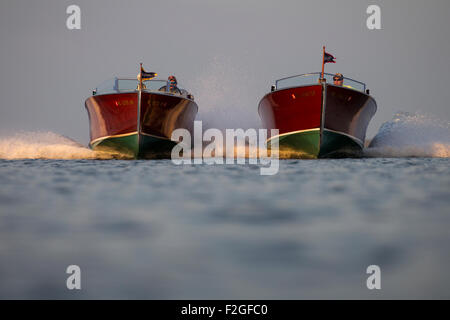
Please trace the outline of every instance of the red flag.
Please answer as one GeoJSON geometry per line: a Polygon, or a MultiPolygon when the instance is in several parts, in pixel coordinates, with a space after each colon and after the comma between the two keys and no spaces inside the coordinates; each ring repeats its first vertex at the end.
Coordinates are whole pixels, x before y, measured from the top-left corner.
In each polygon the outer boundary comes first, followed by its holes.
{"type": "Polygon", "coordinates": [[[334,56],[326,52],[325,51],[324,58],[324,63],[337,63],[333,60],[336,59],[334,56]]]}
{"type": "Polygon", "coordinates": [[[149,80],[157,76],[157,73],[153,72],[146,72],[143,68],[141,64],[141,71],[140,69],[142,81],[149,80]]]}

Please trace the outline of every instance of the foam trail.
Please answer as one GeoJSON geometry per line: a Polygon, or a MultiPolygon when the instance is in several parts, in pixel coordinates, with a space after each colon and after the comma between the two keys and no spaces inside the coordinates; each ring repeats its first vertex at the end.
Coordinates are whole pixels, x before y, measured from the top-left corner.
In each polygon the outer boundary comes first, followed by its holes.
{"type": "Polygon", "coordinates": [[[408,112],[398,112],[391,121],[386,122],[380,127],[379,131],[370,143],[369,148],[365,149],[365,154],[370,157],[437,157],[446,158],[450,157],[450,122],[441,120],[428,115],[407,113],[408,112]]]}
{"type": "MultiPolygon", "coordinates": [[[[230,155],[225,141],[222,146],[215,146],[214,150],[210,155],[207,151],[205,154],[205,149],[210,142],[204,142],[202,148],[202,154],[201,158],[205,159],[219,155],[218,157],[238,159],[257,159],[269,157],[271,156],[271,150],[265,147],[261,147],[257,145],[251,145],[246,141],[242,144],[234,145],[232,149],[230,155]]],[[[308,159],[308,155],[296,150],[288,150],[284,149],[278,151],[278,159],[308,159]]],[[[196,158],[193,149],[192,151],[191,157],[196,158]]]]}
{"type": "Polygon", "coordinates": [[[51,132],[22,132],[11,136],[5,137],[0,137],[0,159],[14,160],[15,159],[108,159],[117,158],[118,155],[102,152],[95,152],[73,140],[64,136],[51,132]]]}

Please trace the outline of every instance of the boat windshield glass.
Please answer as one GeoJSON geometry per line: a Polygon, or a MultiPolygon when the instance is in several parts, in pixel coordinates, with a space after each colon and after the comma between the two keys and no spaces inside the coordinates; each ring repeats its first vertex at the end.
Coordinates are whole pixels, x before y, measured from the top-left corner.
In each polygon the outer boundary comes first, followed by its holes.
{"type": "MultiPolygon", "coordinates": [[[[106,81],[99,85],[96,89],[96,94],[119,93],[137,91],[138,83],[137,79],[114,78],[106,81]]],[[[148,81],[143,81],[144,89],[148,91],[158,91],[162,87],[166,86],[167,81],[163,80],[146,80],[148,81]]]]}
{"type": "MultiPolygon", "coordinates": [[[[297,75],[277,80],[276,83],[276,89],[278,90],[286,88],[315,84],[319,83],[319,80],[321,76],[321,72],[315,72],[317,73],[312,73],[297,75]]],[[[349,87],[353,89],[365,92],[366,85],[364,83],[345,77],[344,78],[343,87],[349,87]]],[[[324,76],[328,84],[333,84],[333,74],[324,73],[324,76]]]]}

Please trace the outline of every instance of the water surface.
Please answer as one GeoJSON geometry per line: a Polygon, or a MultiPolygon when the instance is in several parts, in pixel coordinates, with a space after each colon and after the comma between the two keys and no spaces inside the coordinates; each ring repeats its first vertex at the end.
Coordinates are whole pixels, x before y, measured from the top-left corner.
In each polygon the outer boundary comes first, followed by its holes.
{"type": "Polygon", "coordinates": [[[448,158],[367,158],[332,160],[282,160],[278,175],[261,176],[257,165],[196,165],[174,166],[170,160],[152,161],[91,160],[0,160],[0,298],[138,298],[161,299],[229,299],[379,298],[450,298],[450,231],[450,171],[448,158]],[[66,290],[66,267],[73,264],[79,265],[82,273],[82,288],[79,292],[66,290]],[[369,291],[366,286],[366,267],[373,264],[381,266],[382,290],[369,291]]]}

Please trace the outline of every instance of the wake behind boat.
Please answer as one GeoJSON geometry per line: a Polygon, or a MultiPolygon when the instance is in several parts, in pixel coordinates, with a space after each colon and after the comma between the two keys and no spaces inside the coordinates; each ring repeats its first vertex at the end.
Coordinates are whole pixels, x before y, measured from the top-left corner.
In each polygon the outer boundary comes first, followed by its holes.
{"type": "MultiPolygon", "coordinates": [[[[281,152],[292,153],[300,158],[354,157],[360,156],[364,147],[367,127],[377,108],[376,102],[370,95],[364,83],[341,76],[340,85],[332,84],[334,75],[328,74],[322,72],[303,74],[277,80],[270,93],[266,94],[259,103],[258,111],[264,127],[268,129],[279,129],[279,147],[281,152]]],[[[332,61],[325,61],[327,57],[324,51],[324,64],[332,61]]],[[[269,147],[271,139],[275,137],[270,137],[268,141],[269,147]]]]}
{"type": "Polygon", "coordinates": [[[88,112],[90,125],[90,141],[89,146],[93,149],[120,153],[132,158],[169,158],[173,147],[177,142],[171,140],[172,132],[180,127],[192,132],[193,124],[198,108],[192,95],[183,89],[169,90],[170,84],[164,80],[156,80],[150,79],[157,74],[146,77],[147,73],[141,68],[138,79],[116,78],[107,81],[95,89],[92,96],[85,101],[85,106],[88,112]]]}

